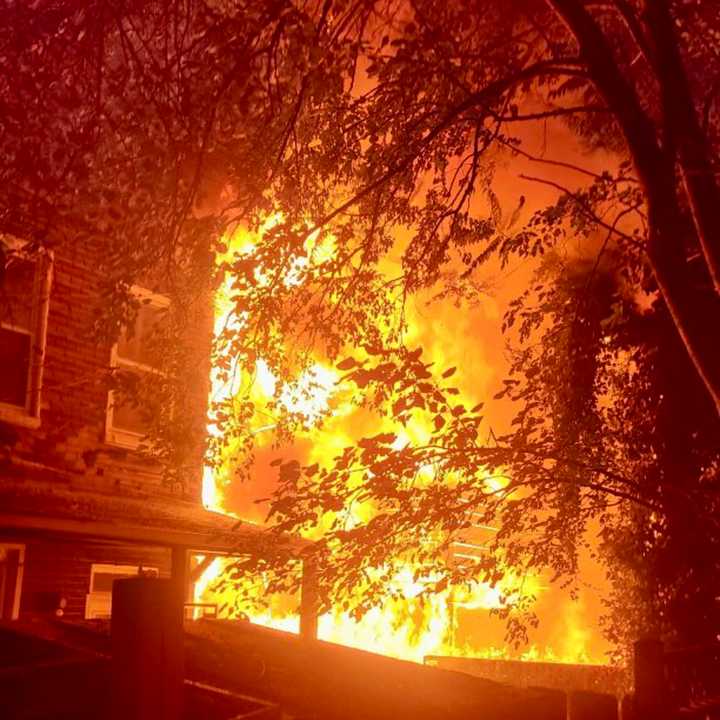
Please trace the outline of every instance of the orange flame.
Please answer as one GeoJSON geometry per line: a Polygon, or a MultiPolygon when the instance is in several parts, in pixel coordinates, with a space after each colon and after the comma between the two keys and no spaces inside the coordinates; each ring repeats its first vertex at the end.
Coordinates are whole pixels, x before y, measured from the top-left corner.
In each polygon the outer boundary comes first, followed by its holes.
{"type": "MultiPolygon", "coordinates": [[[[462,655],[470,657],[503,658],[513,657],[530,660],[603,663],[606,649],[588,623],[584,606],[543,586],[538,578],[527,578],[524,585],[528,594],[541,600],[553,592],[549,614],[556,615],[554,642],[533,643],[521,654],[513,653],[504,645],[501,624],[495,620],[490,633],[489,611],[502,607],[502,590],[479,583],[469,590],[448,590],[420,601],[417,597],[422,588],[414,576],[413,567],[405,566],[395,576],[399,599],[390,599],[381,607],[374,607],[359,621],[338,609],[319,618],[319,637],[325,640],[419,662],[427,655],[462,655]],[[474,625],[467,619],[474,617],[480,628],[476,633],[459,632],[462,625],[474,625]]],[[[339,373],[318,361],[292,383],[285,383],[278,394],[278,380],[262,359],[257,359],[250,399],[261,401],[278,398],[288,411],[302,414],[310,427],[305,436],[312,444],[307,457],[308,463],[337,455],[340,449],[353,441],[352,426],[354,407],[338,398],[339,373]],[[327,410],[333,400],[333,416],[320,428],[312,426],[327,410]]],[[[423,331],[423,318],[411,311],[409,334],[428,345],[430,355],[439,367],[447,367],[453,358],[448,356],[453,348],[458,360],[461,391],[463,363],[475,365],[468,387],[478,387],[477,365],[472,362],[473,333],[460,331],[450,323],[434,322],[429,333],[423,331]]],[[[237,448],[226,447],[220,467],[205,467],[203,483],[203,503],[209,509],[227,513],[231,507],[226,495],[231,484],[233,455],[237,448]]],[[[214,559],[194,587],[194,601],[214,603],[220,607],[233,607],[232,590],[220,591],[216,582],[222,575],[228,559],[214,559]]],[[[299,619],[291,610],[281,604],[263,612],[250,614],[250,621],[291,632],[298,632],[299,619]]],[[[231,297],[232,278],[228,277],[217,292],[215,300],[215,336],[231,323],[242,324],[242,319],[234,318],[231,297]]],[[[211,372],[211,399],[217,402],[232,399],[241,387],[240,371],[230,373],[230,380],[224,380],[216,367],[211,372]]],[[[398,448],[410,442],[424,442],[431,436],[431,423],[418,416],[398,436],[396,444],[398,448]]],[[[227,243],[230,252],[251,253],[256,244],[248,233],[237,232],[227,243]]],[[[262,434],[273,429],[273,423],[259,422],[253,429],[262,445],[262,434]]],[[[309,246],[309,252],[333,253],[331,241],[320,248],[309,246]]],[[[217,436],[221,431],[211,418],[208,424],[208,434],[217,436]]],[[[286,282],[297,282],[297,272],[290,272],[286,282]]],[[[477,392],[484,391],[490,379],[484,378],[477,392]]],[[[469,405],[475,405],[473,398],[464,397],[469,405]]],[[[493,305],[489,311],[496,317],[498,311],[493,305]]],[[[304,266],[301,258],[296,269],[304,266]]]]}

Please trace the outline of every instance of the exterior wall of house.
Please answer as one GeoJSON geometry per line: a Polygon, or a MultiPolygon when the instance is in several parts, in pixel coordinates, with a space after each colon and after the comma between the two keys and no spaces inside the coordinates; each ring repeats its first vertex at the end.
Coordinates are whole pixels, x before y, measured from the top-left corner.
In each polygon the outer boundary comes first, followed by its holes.
{"type": "MultiPolygon", "coordinates": [[[[87,596],[90,591],[91,568],[94,563],[121,566],[139,566],[157,570],[160,577],[169,577],[171,564],[170,551],[164,548],[102,544],[82,542],[30,539],[24,541],[25,550],[20,611],[21,618],[30,614],[53,614],[61,597],[66,601],[62,616],[69,618],[85,618],[87,596]]],[[[23,541],[16,537],[15,542],[23,541]]]]}
{"type": "MultiPolygon", "coordinates": [[[[112,345],[99,343],[93,329],[102,295],[97,259],[89,247],[70,243],[55,250],[52,262],[52,280],[49,297],[38,417],[15,417],[6,407],[0,418],[0,482],[27,484],[60,484],[66,489],[120,496],[171,496],[201,504],[202,462],[202,435],[205,426],[208,385],[209,343],[212,326],[211,303],[191,310],[187,326],[199,356],[186,380],[188,393],[178,405],[185,418],[192,412],[199,440],[187,459],[183,484],[168,484],[162,466],[138,455],[138,451],[107,442],[106,427],[112,345]]],[[[155,568],[161,576],[169,576],[171,565],[169,548],[63,540],[49,534],[31,534],[3,528],[3,512],[12,514],[14,509],[0,506],[0,543],[24,545],[24,560],[20,575],[4,566],[0,556],[0,585],[7,589],[10,571],[18,581],[20,615],[54,613],[60,598],[65,598],[64,617],[84,618],[93,564],[155,568]]],[[[8,596],[6,604],[17,612],[17,603],[8,596]]]]}
{"type": "MultiPolygon", "coordinates": [[[[108,398],[108,375],[112,346],[97,343],[92,331],[101,294],[94,255],[86,246],[69,244],[55,251],[47,324],[46,345],[40,401],[40,427],[30,428],[0,419],[0,445],[6,444],[13,458],[28,467],[32,462],[45,481],[54,471],[59,481],[87,488],[116,493],[131,492],[172,493],[199,502],[201,497],[201,453],[196,453],[196,468],[186,475],[186,484],[171,487],[163,481],[162,468],[138,457],[137,452],[106,442],[106,417],[108,398]]],[[[189,384],[195,388],[194,409],[204,419],[205,408],[207,369],[199,362],[198,375],[189,384]]],[[[0,457],[0,480],[4,473],[0,457]]],[[[30,478],[36,472],[30,468],[27,472],[30,478]]]]}

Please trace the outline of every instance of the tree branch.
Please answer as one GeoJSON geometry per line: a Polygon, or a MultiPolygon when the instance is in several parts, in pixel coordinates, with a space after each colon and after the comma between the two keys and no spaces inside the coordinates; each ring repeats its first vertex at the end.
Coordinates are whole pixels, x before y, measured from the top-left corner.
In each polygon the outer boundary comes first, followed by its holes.
{"type": "Polygon", "coordinates": [[[710,161],[712,153],[697,116],[667,0],[652,0],[645,3],[648,22],[657,50],[658,75],[660,82],[664,122],[671,146],[677,153],[684,186],[689,202],[697,235],[715,291],[720,293],[720,193],[710,161]]]}
{"type": "Polygon", "coordinates": [[[524,174],[520,174],[519,177],[528,181],[540,183],[554,188],[562,192],[571,198],[591,221],[606,229],[607,231],[620,237],[636,246],[638,239],[621,231],[613,224],[609,224],[600,218],[588,205],[584,200],[567,188],[553,181],[524,174]]]}
{"type": "MultiPolygon", "coordinates": [[[[603,177],[601,174],[593,172],[584,167],[567,162],[547,159],[532,154],[516,145],[509,142],[498,136],[497,142],[507,147],[512,152],[534,162],[545,164],[557,167],[563,167],[599,180],[603,177]]],[[[617,180],[632,183],[637,183],[637,179],[630,177],[622,177],[617,180]]]]}
{"type": "MultiPolygon", "coordinates": [[[[647,199],[650,228],[647,251],[659,288],[685,347],[719,414],[720,410],[720,345],[709,337],[707,322],[720,316],[718,305],[719,294],[709,297],[698,290],[696,280],[689,273],[685,257],[685,243],[689,235],[697,234],[697,228],[687,227],[678,203],[674,169],[674,157],[658,144],[657,129],[642,107],[637,95],[616,63],[612,49],[600,28],[580,0],[546,0],[563,20],[576,39],[592,80],[614,113],[625,137],[647,199]]],[[[707,201],[707,197],[701,197],[703,209],[707,201]]],[[[652,0],[647,7],[652,8],[656,2],[652,0]]],[[[708,176],[702,173],[703,181],[707,182],[708,176]]],[[[720,216],[714,220],[720,225],[720,216]]]]}
{"type": "Polygon", "coordinates": [[[488,113],[499,122],[517,122],[532,121],[577,114],[582,113],[609,113],[610,111],[607,107],[600,105],[587,105],[580,106],[557,108],[551,110],[525,114],[521,115],[498,115],[488,108],[488,113]]]}
{"type": "Polygon", "coordinates": [[[306,237],[308,237],[369,195],[391,179],[409,168],[423,150],[467,111],[478,106],[486,107],[488,103],[500,96],[519,83],[547,75],[579,74],[577,68],[566,67],[570,61],[566,59],[557,61],[540,61],[521,70],[509,77],[503,78],[491,83],[481,90],[471,94],[462,102],[447,112],[444,117],[415,147],[408,150],[404,159],[397,162],[384,173],[366,185],[350,198],[314,223],[312,228],[307,231],[306,237]]]}

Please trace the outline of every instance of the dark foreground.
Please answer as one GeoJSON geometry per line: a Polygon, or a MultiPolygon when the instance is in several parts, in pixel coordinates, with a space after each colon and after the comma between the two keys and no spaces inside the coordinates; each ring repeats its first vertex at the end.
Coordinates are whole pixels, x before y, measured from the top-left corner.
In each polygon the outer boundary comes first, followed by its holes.
{"type": "MultiPolygon", "coordinates": [[[[231,718],[319,720],[402,720],[409,717],[415,720],[565,720],[569,706],[573,720],[618,717],[617,698],[590,692],[573,692],[571,704],[565,692],[550,689],[519,688],[466,674],[398,660],[319,641],[311,641],[242,622],[203,620],[185,625],[185,719],[222,720],[231,718]]],[[[0,716],[5,720],[17,719],[50,720],[79,720],[110,717],[111,662],[109,625],[100,621],[71,622],[43,620],[0,626],[0,716]]]]}

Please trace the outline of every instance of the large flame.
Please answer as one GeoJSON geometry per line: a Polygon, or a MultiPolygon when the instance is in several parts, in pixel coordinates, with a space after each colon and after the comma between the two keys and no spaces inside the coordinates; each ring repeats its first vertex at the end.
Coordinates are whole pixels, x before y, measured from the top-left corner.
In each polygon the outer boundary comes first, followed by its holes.
{"type": "MultiPolygon", "coordinates": [[[[502,622],[489,616],[491,610],[502,606],[502,590],[479,583],[469,590],[450,590],[419,600],[422,587],[410,565],[396,572],[397,597],[371,610],[359,621],[338,609],[319,618],[319,638],[418,662],[428,655],[456,655],[603,664],[606,649],[594,624],[588,620],[585,604],[544,585],[539,578],[525,578],[525,592],[547,605],[546,613],[551,619],[552,642],[540,639],[519,652],[513,652],[504,644],[502,622]]],[[[321,362],[314,363],[302,376],[281,385],[261,357],[256,364],[250,397],[260,402],[275,398],[289,412],[302,414],[308,427],[304,439],[310,445],[303,458],[310,463],[332,457],[353,440],[354,407],[338,398],[339,373],[321,362]],[[332,400],[332,416],[319,428],[313,424],[326,413],[332,400]]],[[[437,367],[460,366],[458,384],[468,407],[478,400],[463,390],[463,368],[468,368],[465,387],[473,387],[473,395],[485,394],[493,371],[486,358],[474,356],[478,342],[466,328],[456,326],[462,313],[426,319],[417,308],[408,315],[410,335],[424,346],[437,367]]],[[[242,507],[230,501],[234,447],[226,447],[222,462],[205,468],[202,498],[206,508],[256,521],[250,506],[242,507]]],[[[217,583],[229,560],[216,557],[194,587],[194,601],[217,604],[222,614],[235,605],[230,589],[220,590],[217,583]]],[[[288,603],[276,603],[266,611],[249,613],[250,621],[291,632],[298,632],[299,620],[288,603]]],[[[243,323],[233,315],[232,278],[227,276],[215,297],[215,332],[217,337],[229,323],[243,323]]],[[[224,375],[214,367],[211,376],[211,401],[231,400],[241,389],[240,371],[224,375]]],[[[396,438],[397,447],[429,439],[431,424],[418,417],[396,438]]],[[[255,243],[251,235],[239,231],[227,241],[229,252],[252,253],[255,243]]],[[[274,424],[261,418],[252,429],[260,446],[269,446],[274,424]]],[[[306,262],[301,258],[287,279],[288,284],[298,282],[298,272],[306,262]]],[[[210,418],[207,433],[217,436],[221,430],[210,418]]],[[[313,247],[313,252],[332,253],[331,243],[319,248],[313,247]]],[[[491,320],[497,318],[497,309],[490,304],[491,320]]],[[[466,548],[458,547],[457,554],[461,556],[466,548]]],[[[468,547],[470,554],[478,548],[468,547]]]]}

